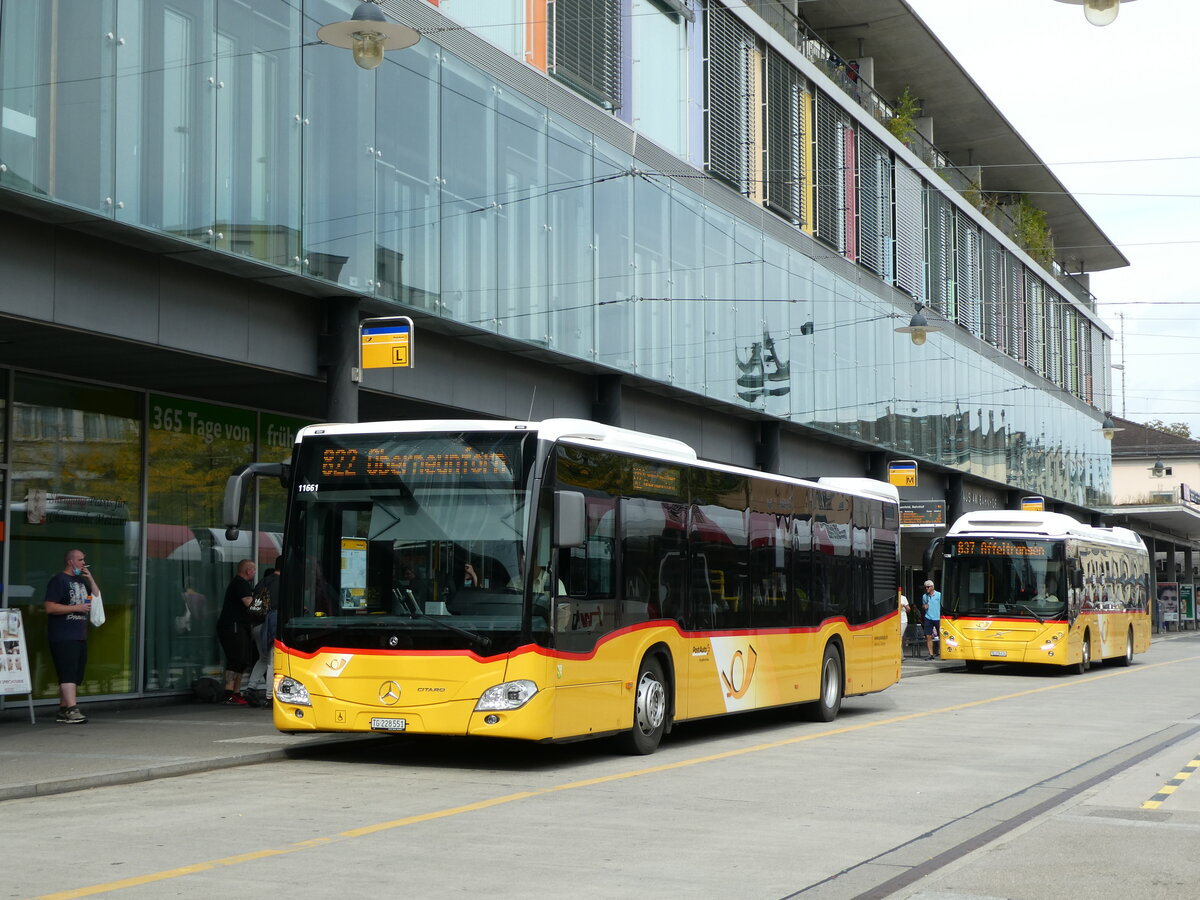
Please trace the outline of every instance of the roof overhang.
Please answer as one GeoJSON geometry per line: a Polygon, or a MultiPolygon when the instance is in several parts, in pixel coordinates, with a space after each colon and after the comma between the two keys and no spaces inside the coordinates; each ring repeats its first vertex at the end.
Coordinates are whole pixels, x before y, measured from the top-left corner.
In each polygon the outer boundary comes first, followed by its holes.
{"type": "Polygon", "coordinates": [[[868,56],[874,60],[874,89],[894,102],[907,85],[922,102],[925,114],[933,118],[935,146],[959,166],[983,166],[983,190],[992,193],[1030,193],[1032,202],[1046,213],[1060,260],[1071,272],[1100,271],[1128,266],[1128,261],[938,39],[904,0],[809,0],[800,6],[801,14],[819,36],[845,60],[868,56]]]}

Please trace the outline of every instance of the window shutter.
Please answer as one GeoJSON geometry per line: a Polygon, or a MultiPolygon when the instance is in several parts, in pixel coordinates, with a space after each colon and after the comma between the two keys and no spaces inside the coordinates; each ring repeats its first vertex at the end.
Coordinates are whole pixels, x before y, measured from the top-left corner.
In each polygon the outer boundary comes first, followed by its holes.
{"type": "Polygon", "coordinates": [[[1005,298],[1005,257],[1004,250],[996,239],[983,232],[981,236],[981,267],[982,283],[981,288],[983,336],[990,344],[1003,350],[1007,347],[1007,322],[1005,298]]]}
{"type": "Polygon", "coordinates": [[[841,254],[848,250],[847,234],[849,221],[848,210],[849,193],[847,189],[848,180],[853,174],[847,154],[849,123],[845,112],[825,94],[816,92],[816,150],[815,157],[816,177],[816,236],[833,247],[841,254]]]}
{"type": "Polygon", "coordinates": [[[745,194],[752,193],[753,161],[754,82],[753,60],[757,57],[754,34],[721,5],[712,4],[705,13],[706,166],[710,173],[728,181],[745,194]]]}
{"type": "Polygon", "coordinates": [[[550,48],[547,72],[610,109],[620,108],[621,99],[621,0],[551,0],[549,26],[550,48]]]}
{"type": "Polygon", "coordinates": [[[858,134],[859,158],[858,215],[858,260],[868,269],[889,282],[893,281],[893,270],[891,249],[893,240],[891,208],[892,186],[892,168],[890,154],[881,142],[865,131],[858,134]]]}
{"type": "Polygon", "coordinates": [[[764,167],[765,201],[768,206],[795,223],[802,220],[802,194],[804,187],[801,150],[804,137],[804,77],[786,61],[768,48],[767,54],[766,99],[766,158],[764,167]]]}
{"type": "Polygon", "coordinates": [[[929,305],[948,319],[956,319],[953,290],[953,213],[950,201],[937,190],[929,188],[925,190],[926,227],[928,271],[929,305]]]}
{"type": "Polygon", "coordinates": [[[954,268],[955,303],[957,321],[976,335],[981,335],[980,258],[980,233],[978,227],[962,212],[955,209],[955,245],[954,268]]]}
{"type": "Polygon", "coordinates": [[[925,300],[924,275],[922,181],[919,175],[910,167],[897,159],[894,166],[895,190],[895,275],[896,286],[917,300],[925,300]]]}

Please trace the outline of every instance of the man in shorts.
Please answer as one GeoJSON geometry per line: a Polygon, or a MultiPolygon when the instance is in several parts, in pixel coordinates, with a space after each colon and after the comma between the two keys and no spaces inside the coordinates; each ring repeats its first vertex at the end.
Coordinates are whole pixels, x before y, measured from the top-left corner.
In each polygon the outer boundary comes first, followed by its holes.
{"type": "Polygon", "coordinates": [[[923,630],[925,635],[928,653],[926,659],[931,660],[937,659],[934,648],[937,641],[940,622],[940,610],[942,595],[935,588],[934,582],[927,579],[924,583],[924,594],[922,598],[923,618],[923,630]]]}
{"type": "Polygon", "coordinates": [[[48,616],[47,631],[51,654],[59,682],[60,705],[56,721],[65,724],[82,724],[88,721],[77,706],[77,687],[83,680],[87,657],[87,636],[92,598],[99,594],[99,589],[86,563],[84,551],[73,549],[65,553],[64,570],[50,578],[45,593],[44,608],[48,616]]]}

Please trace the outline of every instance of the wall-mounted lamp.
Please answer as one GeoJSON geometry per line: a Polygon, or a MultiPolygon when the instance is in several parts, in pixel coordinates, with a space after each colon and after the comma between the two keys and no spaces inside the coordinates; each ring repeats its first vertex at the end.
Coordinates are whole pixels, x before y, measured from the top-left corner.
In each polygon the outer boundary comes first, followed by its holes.
{"type": "Polygon", "coordinates": [[[1159,478],[1163,477],[1166,471],[1166,467],[1161,456],[1159,455],[1150,471],[1154,477],[1159,478]]]}
{"type": "Polygon", "coordinates": [[[1106,414],[1100,429],[1105,440],[1113,440],[1116,432],[1124,430],[1122,427],[1117,427],[1110,414],[1106,414]]]}
{"type": "Polygon", "coordinates": [[[420,38],[420,33],[410,27],[388,21],[374,0],[361,0],[350,20],[326,25],[318,29],[317,36],[319,40],[330,45],[351,50],[355,63],[363,69],[374,69],[382,62],[385,50],[400,50],[416,44],[420,38]]]}
{"type": "MultiPolygon", "coordinates": [[[[1112,23],[1116,18],[1118,14],[1121,0],[1058,0],[1058,2],[1070,3],[1076,5],[1083,5],[1085,16],[1088,22],[1095,26],[1104,26],[1112,23]]],[[[1123,0],[1127,3],[1134,0],[1123,0]]]]}
{"type": "Polygon", "coordinates": [[[908,325],[896,328],[895,332],[909,334],[914,345],[921,346],[926,342],[927,334],[943,330],[938,326],[930,325],[922,313],[923,305],[918,301],[915,305],[915,312],[908,325]]]}

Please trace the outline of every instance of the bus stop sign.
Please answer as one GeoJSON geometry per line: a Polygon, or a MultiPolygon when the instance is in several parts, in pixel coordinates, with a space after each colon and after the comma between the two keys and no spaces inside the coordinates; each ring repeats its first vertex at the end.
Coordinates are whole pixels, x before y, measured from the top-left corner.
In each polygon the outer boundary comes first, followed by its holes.
{"type": "Polygon", "coordinates": [[[411,318],[400,316],[392,317],[365,319],[360,324],[360,342],[361,368],[409,368],[413,367],[412,354],[413,327],[411,318]]]}

